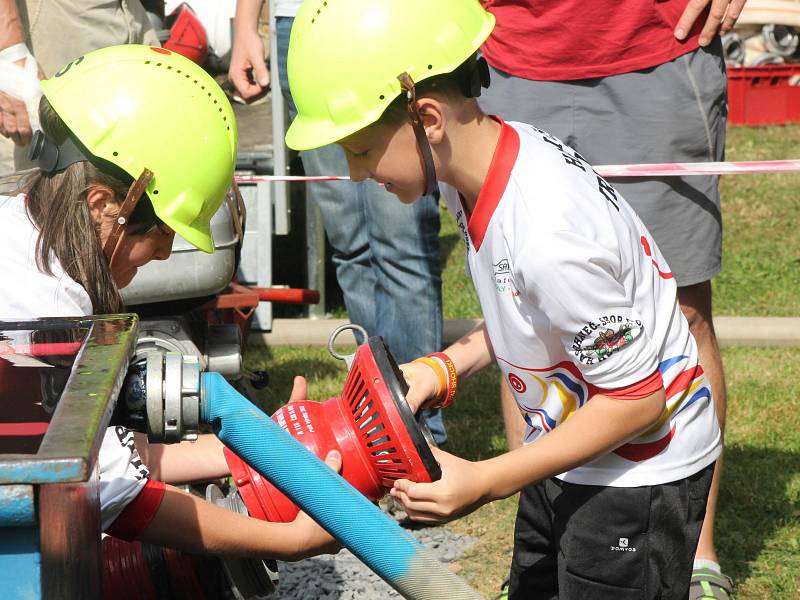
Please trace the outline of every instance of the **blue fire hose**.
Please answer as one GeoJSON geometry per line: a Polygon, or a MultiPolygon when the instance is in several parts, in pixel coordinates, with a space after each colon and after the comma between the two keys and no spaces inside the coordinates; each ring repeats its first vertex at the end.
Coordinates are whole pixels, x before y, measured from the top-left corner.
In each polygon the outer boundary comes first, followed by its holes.
{"type": "Polygon", "coordinates": [[[473,600],[483,598],[463,580],[449,571],[426,551],[414,538],[384,514],[352,486],[232,387],[218,372],[202,373],[201,420],[211,425],[219,439],[300,507],[371,569],[408,600],[473,600]]]}

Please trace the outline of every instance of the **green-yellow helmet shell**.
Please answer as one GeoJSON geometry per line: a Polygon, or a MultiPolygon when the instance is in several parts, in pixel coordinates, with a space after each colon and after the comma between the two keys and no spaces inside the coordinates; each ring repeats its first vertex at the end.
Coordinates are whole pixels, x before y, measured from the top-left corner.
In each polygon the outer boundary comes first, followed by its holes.
{"type": "Polygon", "coordinates": [[[288,75],[292,94],[298,113],[286,135],[287,146],[299,150],[314,148],[338,141],[377,121],[388,106],[402,91],[397,76],[406,71],[415,82],[452,71],[478,50],[494,27],[494,17],[483,8],[478,0],[304,0],[292,26],[288,57],[288,75]]]}
{"type": "Polygon", "coordinates": [[[206,252],[213,252],[214,245],[210,229],[210,220],[223,201],[232,178],[236,160],[237,130],[232,108],[224,93],[211,76],[190,60],[166,49],[137,45],[121,45],[96,50],[74,60],[49,79],[41,82],[44,95],[66,125],[91,154],[116,165],[135,179],[147,168],[155,174],[146,191],[159,218],[194,246],[206,252]]]}

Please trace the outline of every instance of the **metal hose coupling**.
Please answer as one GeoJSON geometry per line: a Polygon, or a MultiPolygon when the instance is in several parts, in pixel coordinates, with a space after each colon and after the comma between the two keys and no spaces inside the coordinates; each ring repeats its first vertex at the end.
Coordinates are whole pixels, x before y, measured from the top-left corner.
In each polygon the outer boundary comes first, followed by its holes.
{"type": "Polygon", "coordinates": [[[200,418],[200,363],[197,356],[176,353],[152,351],[147,353],[145,359],[136,363],[130,368],[124,384],[122,396],[117,404],[111,424],[126,426],[134,431],[147,432],[150,443],[175,443],[184,440],[197,440],[200,418]]]}

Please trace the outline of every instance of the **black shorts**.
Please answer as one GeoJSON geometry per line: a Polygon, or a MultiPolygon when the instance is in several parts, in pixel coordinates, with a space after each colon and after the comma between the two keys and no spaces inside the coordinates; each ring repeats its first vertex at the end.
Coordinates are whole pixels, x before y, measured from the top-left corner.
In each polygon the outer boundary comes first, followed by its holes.
{"type": "Polygon", "coordinates": [[[685,479],[661,485],[627,488],[569,484],[554,478],[526,488],[521,493],[515,529],[515,544],[510,579],[509,596],[511,600],[538,600],[559,598],[563,600],[607,599],[614,600],[687,599],[693,560],[705,511],[714,464],[685,479]]]}

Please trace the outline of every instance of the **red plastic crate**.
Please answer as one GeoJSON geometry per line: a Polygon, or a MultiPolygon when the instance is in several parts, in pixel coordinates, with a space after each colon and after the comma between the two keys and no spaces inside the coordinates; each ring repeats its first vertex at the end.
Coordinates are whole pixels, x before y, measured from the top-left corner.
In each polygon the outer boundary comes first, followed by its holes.
{"type": "Polygon", "coordinates": [[[728,123],[732,125],[769,125],[795,123],[800,123],[800,64],[770,65],[759,67],[727,68],[729,105],[728,123]]]}

